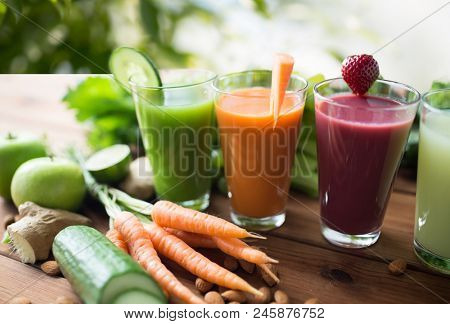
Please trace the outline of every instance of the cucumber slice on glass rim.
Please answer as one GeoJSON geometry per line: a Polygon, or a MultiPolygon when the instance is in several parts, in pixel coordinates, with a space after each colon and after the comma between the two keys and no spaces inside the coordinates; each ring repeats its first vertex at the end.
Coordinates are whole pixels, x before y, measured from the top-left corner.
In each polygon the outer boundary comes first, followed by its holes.
{"type": "Polygon", "coordinates": [[[131,162],[131,151],[128,145],[121,144],[117,144],[98,151],[91,156],[90,156],[86,162],[86,168],[94,177],[97,181],[110,184],[118,182],[123,179],[127,175],[130,162],[131,162]]]}
{"type": "Polygon", "coordinates": [[[132,48],[126,47],[119,47],[114,50],[111,55],[109,61],[109,67],[116,80],[124,87],[128,90],[130,88],[129,83],[130,78],[133,77],[133,80],[139,84],[143,84],[147,86],[158,87],[162,86],[161,79],[157,67],[149,57],[143,53],[132,48]]]}

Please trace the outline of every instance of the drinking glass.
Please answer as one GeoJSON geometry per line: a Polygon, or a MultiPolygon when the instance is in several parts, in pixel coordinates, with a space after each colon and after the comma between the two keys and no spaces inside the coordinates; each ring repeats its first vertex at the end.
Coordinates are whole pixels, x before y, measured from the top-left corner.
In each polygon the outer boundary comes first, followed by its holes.
{"type": "Polygon", "coordinates": [[[450,89],[429,92],[423,96],[421,103],[420,133],[416,203],[416,216],[414,240],[415,252],[419,259],[432,268],[444,273],[450,274],[450,201],[449,197],[450,187],[450,89]]]}
{"type": "Polygon", "coordinates": [[[155,188],[158,198],[168,200],[189,208],[204,210],[209,204],[209,200],[211,181],[211,153],[214,116],[212,82],[216,76],[213,72],[195,69],[173,69],[160,71],[162,86],[151,86],[131,78],[130,84],[134,100],[143,143],[153,171],[155,188]]]}
{"type": "Polygon", "coordinates": [[[231,204],[231,218],[236,224],[251,230],[268,230],[282,225],[285,220],[285,212],[290,182],[290,170],[294,159],[301,118],[305,101],[305,90],[308,84],[305,80],[297,76],[291,76],[279,117],[276,123],[270,107],[270,99],[272,72],[265,70],[254,70],[220,76],[214,81],[216,114],[219,127],[220,139],[225,162],[225,172],[231,204]]]}
{"type": "Polygon", "coordinates": [[[362,248],[372,245],[378,240],[392,186],[418,106],[420,95],[416,90],[404,84],[383,80],[376,80],[365,96],[354,96],[343,78],[322,81],[314,87],[317,140],[321,232],[330,243],[347,248],[362,248]]]}

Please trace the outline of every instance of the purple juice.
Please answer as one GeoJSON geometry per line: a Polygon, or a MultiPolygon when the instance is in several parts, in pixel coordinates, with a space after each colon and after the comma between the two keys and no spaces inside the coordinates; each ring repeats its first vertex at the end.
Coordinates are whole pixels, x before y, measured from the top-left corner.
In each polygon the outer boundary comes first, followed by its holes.
{"type": "Polygon", "coordinates": [[[386,98],[370,96],[358,96],[351,94],[339,94],[328,98],[330,101],[316,101],[316,117],[319,175],[319,182],[321,217],[322,224],[335,231],[349,235],[363,235],[376,232],[380,230],[394,180],[414,116],[410,111],[400,108],[401,103],[386,98]]]}

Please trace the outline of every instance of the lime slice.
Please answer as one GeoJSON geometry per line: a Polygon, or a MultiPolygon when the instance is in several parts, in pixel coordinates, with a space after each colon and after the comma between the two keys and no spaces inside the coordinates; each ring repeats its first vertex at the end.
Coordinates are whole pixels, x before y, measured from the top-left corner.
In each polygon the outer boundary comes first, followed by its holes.
{"type": "Polygon", "coordinates": [[[98,181],[104,183],[116,183],[123,179],[127,174],[130,162],[131,162],[131,153],[130,149],[127,145],[117,144],[101,150],[93,154],[86,162],[86,168],[94,177],[98,181]]]}
{"type": "Polygon", "coordinates": [[[129,81],[132,76],[133,80],[139,84],[143,84],[147,86],[158,87],[162,86],[160,75],[156,66],[148,56],[141,52],[129,47],[119,47],[112,52],[109,61],[109,67],[116,80],[125,88],[129,90],[129,81]]]}

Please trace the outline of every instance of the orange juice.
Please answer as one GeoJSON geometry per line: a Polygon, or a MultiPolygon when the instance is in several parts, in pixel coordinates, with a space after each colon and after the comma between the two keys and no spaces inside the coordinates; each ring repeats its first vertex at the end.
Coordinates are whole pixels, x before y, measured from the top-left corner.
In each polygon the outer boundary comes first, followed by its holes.
{"type": "Polygon", "coordinates": [[[294,157],[304,104],[304,97],[294,93],[287,92],[275,127],[274,117],[270,110],[270,89],[262,87],[251,87],[249,88],[237,89],[216,97],[216,113],[219,125],[221,144],[225,161],[225,170],[231,202],[232,212],[240,216],[254,218],[266,218],[283,214],[283,220],[290,182],[290,170],[294,157]]]}

